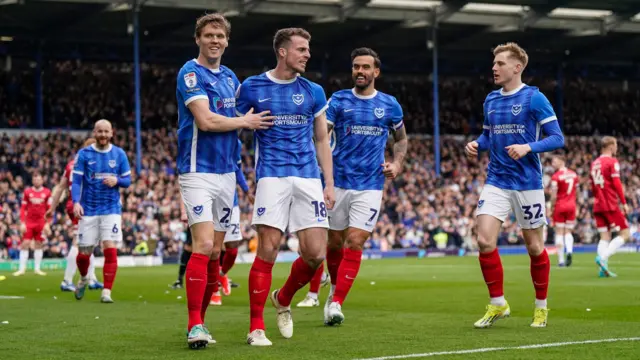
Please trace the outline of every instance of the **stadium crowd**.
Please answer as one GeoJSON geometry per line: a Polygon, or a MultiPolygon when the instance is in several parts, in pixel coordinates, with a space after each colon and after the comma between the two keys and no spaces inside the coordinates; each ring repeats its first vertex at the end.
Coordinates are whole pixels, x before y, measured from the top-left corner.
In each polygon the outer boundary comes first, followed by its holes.
{"type": "MultiPolygon", "coordinates": [[[[441,86],[441,131],[452,135],[441,138],[441,177],[437,177],[434,168],[432,139],[426,135],[411,137],[404,171],[395,181],[387,181],[380,220],[366,247],[385,250],[393,248],[457,248],[474,249],[474,213],[488,161],[487,155],[472,163],[464,157],[464,144],[482,128],[482,100],[494,86],[485,79],[465,79],[445,78],[441,86]]],[[[121,254],[175,255],[185,237],[185,224],[180,221],[179,196],[175,166],[176,137],[175,75],[178,69],[145,65],[142,74],[142,171],[132,173],[132,186],[123,191],[123,243],[121,254]]],[[[135,163],[135,138],[130,64],[103,65],[74,62],[52,63],[44,75],[44,123],[45,127],[87,129],[99,118],[112,119],[115,129],[114,142],[126,150],[133,168],[135,163]]],[[[1,135],[0,163],[0,258],[15,258],[18,254],[20,197],[36,169],[44,174],[45,186],[51,188],[58,182],[66,164],[73,156],[84,137],[75,138],[61,130],[43,137],[27,134],[17,136],[1,135]]],[[[574,135],[610,133],[627,136],[640,134],[639,106],[640,92],[599,86],[578,79],[566,83],[564,107],[565,133],[574,135]]],[[[569,136],[566,141],[567,165],[581,176],[578,191],[578,223],[573,235],[578,242],[593,243],[598,239],[590,212],[591,202],[588,175],[589,164],[598,154],[598,137],[569,136]]],[[[406,125],[409,133],[429,134],[432,130],[431,88],[427,78],[390,77],[381,82],[381,89],[396,96],[404,108],[406,125]]],[[[0,73],[0,128],[34,128],[33,89],[16,74],[0,73]]],[[[619,159],[627,196],[632,208],[632,229],[637,229],[640,210],[640,138],[619,139],[619,159]]],[[[46,257],[62,257],[66,254],[71,224],[64,212],[63,201],[53,219],[45,250],[46,257]]],[[[254,249],[256,232],[249,227],[252,206],[240,191],[242,233],[249,250],[254,249]]],[[[513,218],[506,220],[498,244],[522,244],[522,239],[513,218]]],[[[251,136],[245,132],[243,156],[244,170],[250,187],[254,188],[251,136]]],[[[350,86],[349,76],[335,76],[324,82],[327,93],[350,86]]],[[[542,81],[539,85],[550,100],[554,101],[554,81],[542,81]]],[[[546,184],[553,173],[549,154],[543,160],[546,184]]],[[[282,248],[296,248],[295,236],[287,234],[282,241],[282,248]]],[[[241,78],[251,74],[238,72],[241,78]]],[[[323,82],[311,73],[310,78],[323,82]]]]}

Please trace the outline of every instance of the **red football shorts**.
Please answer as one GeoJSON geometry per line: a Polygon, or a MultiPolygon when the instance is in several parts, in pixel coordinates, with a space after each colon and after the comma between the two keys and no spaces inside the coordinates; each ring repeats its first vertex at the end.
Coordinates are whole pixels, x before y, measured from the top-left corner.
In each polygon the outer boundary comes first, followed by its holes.
{"type": "Polygon", "coordinates": [[[34,240],[40,242],[44,241],[42,234],[45,225],[45,221],[40,223],[27,223],[26,226],[26,231],[23,237],[24,240],[34,240]]]}
{"type": "Polygon", "coordinates": [[[615,211],[600,212],[594,213],[594,217],[598,231],[600,232],[615,231],[619,231],[627,229],[629,226],[626,218],[623,213],[619,210],[613,210],[615,211]]]}
{"type": "Polygon", "coordinates": [[[576,211],[577,210],[573,209],[569,211],[554,211],[552,218],[554,223],[554,226],[560,228],[567,228],[572,229],[575,225],[576,215],[576,211]]]}

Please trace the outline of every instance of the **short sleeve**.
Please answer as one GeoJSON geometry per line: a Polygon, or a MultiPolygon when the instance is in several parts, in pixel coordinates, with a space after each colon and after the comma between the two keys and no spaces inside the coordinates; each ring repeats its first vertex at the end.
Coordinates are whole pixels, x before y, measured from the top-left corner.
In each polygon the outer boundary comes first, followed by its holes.
{"type": "Polygon", "coordinates": [[[119,176],[122,177],[130,176],[131,174],[130,165],[127,157],[125,152],[121,148],[120,153],[120,158],[121,156],[119,171],[119,176]]]}
{"type": "Polygon", "coordinates": [[[314,101],[313,108],[314,118],[319,116],[327,110],[328,104],[324,90],[320,85],[313,83],[312,86],[312,93],[314,101]]]}
{"type": "Polygon", "coordinates": [[[394,97],[391,109],[390,119],[392,123],[392,127],[394,130],[398,130],[404,126],[403,119],[403,111],[401,106],[395,98],[394,97]]]}
{"type": "Polygon", "coordinates": [[[246,114],[253,107],[252,104],[250,91],[251,93],[250,80],[246,79],[238,88],[236,94],[236,112],[238,116],[242,116],[246,114]]]}
{"type": "Polygon", "coordinates": [[[327,106],[326,115],[327,123],[333,126],[334,126],[336,121],[338,121],[337,117],[339,113],[338,108],[338,101],[332,95],[327,102],[328,108],[327,106]]]}
{"type": "Polygon", "coordinates": [[[542,125],[557,120],[556,115],[551,104],[544,94],[539,91],[535,91],[531,99],[530,108],[536,122],[542,125]]]}
{"type": "Polygon", "coordinates": [[[195,100],[201,99],[208,100],[208,97],[201,79],[198,75],[195,68],[185,66],[179,71],[177,82],[177,90],[184,102],[185,106],[195,100]]]}

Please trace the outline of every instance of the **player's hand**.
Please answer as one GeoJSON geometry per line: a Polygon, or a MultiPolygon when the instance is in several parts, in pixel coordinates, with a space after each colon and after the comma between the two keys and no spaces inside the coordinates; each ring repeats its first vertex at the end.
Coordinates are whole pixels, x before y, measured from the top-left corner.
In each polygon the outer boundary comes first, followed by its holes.
{"type": "Polygon", "coordinates": [[[247,200],[252,204],[254,204],[255,200],[255,197],[252,191],[250,191],[246,193],[247,200]]]}
{"type": "Polygon", "coordinates": [[[117,183],[118,179],[114,176],[108,176],[103,179],[103,184],[104,184],[111,188],[117,185],[117,183]]]}
{"type": "Polygon", "coordinates": [[[477,141],[472,141],[468,143],[467,144],[465,148],[465,153],[468,159],[471,160],[477,158],[478,154],[478,145],[477,141]]]}
{"type": "Polygon", "coordinates": [[[183,222],[187,223],[188,221],[188,213],[187,215],[186,211],[181,211],[180,220],[183,222]]]}
{"type": "Polygon", "coordinates": [[[50,207],[46,212],[45,214],[45,218],[49,219],[52,218],[53,214],[55,210],[53,207],[50,207]]]}
{"type": "Polygon", "coordinates": [[[269,128],[273,125],[273,121],[275,117],[270,115],[270,110],[265,111],[255,114],[253,112],[253,108],[251,108],[242,118],[244,122],[244,127],[248,129],[257,130],[264,130],[269,128]]]}
{"type": "Polygon", "coordinates": [[[505,148],[508,152],[509,156],[516,161],[528,154],[531,150],[530,146],[527,144],[515,144],[508,146],[505,148]]]}
{"type": "Polygon", "coordinates": [[[395,179],[398,174],[400,173],[401,169],[400,165],[394,162],[384,162],[382,165],[383,170],[383,174],[384,174],[386,178],[393,179],[395,179]]]}
{"type": "Polygon", "coordinates": [[[332,186],[326,185],[324,191],[324,196],[325,204],[327,209],[332,210],[335,204],[335,195],[334,186],[332,186]]]}
{"type": "Polygon", "coordinates": [[[84,210],[81,204],[79,203],[75,203],[73,209],[74,216],[79,219],[81,219],[82,218],[84,214],[84,210]]]}
{"type": "Polygon", "coordinates": [[[23,222],[22,224],[21,222],[20,227],[19,229],[21,234],[25,234],[26,232],[26,226],[23,222]]]}
{"type": "Polygon", "coordinates": [[[629,204],[627,203],[622,206],[623,211],[626,217],[627,216],[628,216],[630,212],[629,204]]]}
{"type": "Polygon", "coordinates": [[[50,237],[52,233],[51,228],[49,223],[45,223],[45,225],[43,229],[43,234],[48,237],[50,237]]]}

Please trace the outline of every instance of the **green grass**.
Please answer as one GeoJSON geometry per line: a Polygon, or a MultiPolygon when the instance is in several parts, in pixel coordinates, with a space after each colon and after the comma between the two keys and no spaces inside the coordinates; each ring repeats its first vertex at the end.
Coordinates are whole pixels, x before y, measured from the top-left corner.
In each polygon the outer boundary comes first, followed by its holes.
{"type": "MultiPolygon", "coordinates": [[[[614,279],[599,279],[592,255],[577,255],[572,268],[552,268],[549,302],[549,326],[545,329],[533,329],[529,327],[533,311],[534,292],[529,273],[529,259],[525,256],[504,256],[505,292],[512,309],[512,318],[499,321],[491,329],[475,330],[472,324],[483,315],[488,298],[476,258],[437,258],[365,261],[358,278],[343,308],[346,318],[343,327],[330,328],[322,325],[322,308],[294,309],[294,337],[288,340],[281,338],[275,324],[275,312],[268,302],[265,312],[268,336],[275,344],[269,348],[254,348],[245,344],[248,327],[247,265],[237,265],[230,275],[242,286],[223,299],[223,306],[209,308],[207,323],[218,343],[202,351],[190,351],[186,345],[186,301],[184,291],[173,291],[167,286],[176,278],[177,266],[119,269],[113,293],[114,304],[99,304],[99,292],[90,290],[82,301],[76,301],[71,293],[62,293],[59,289],[62,272],[50,272],[45,278],[31,274],[18,278],[10,277],[0,283],[0,295],[25,296],[23,300],[0,300],[0,321],[10,321],[0,327],[0,359],[173,359],[177,358],[210,359],[348,359],[493,347],[511,347],[523,345],[640,336],[640,256],[636,254],[620,254],[613,258],[610,265],[620,276],[614,279]]],[[[439,356],[448,359],[605,359],[640,359],[640,342],[617,342],[485,353],[439,356]]],[[[282,286],[291,264],[276,264],[273,287],[282,286]]],[[[306,288],[297,293],[294,304],[304,297],[306,288]]],[[[327,292],[326,287],[320,295],[323,301],[327,292]]]]}

